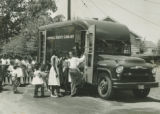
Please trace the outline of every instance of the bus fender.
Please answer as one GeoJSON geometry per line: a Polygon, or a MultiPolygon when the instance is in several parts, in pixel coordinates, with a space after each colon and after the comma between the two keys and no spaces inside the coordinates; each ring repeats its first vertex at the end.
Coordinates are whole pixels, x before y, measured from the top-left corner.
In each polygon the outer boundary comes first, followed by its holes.
{"type": "MultiPolygon", "coordinates": [[[[112,79],[112,75],[110,70],[106,68],[97,68],[97,72],[98,74],[102,72],[107,73],[110,79],[112,79]]],[[[98,76],[97,77],[98,79],[98,76]]]]}

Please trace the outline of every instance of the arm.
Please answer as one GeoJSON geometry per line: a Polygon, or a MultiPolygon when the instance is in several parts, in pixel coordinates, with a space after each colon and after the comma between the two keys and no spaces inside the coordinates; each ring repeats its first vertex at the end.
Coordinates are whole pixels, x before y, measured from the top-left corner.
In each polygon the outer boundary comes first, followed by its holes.
{"type": "Polygon", "coordinates": [[[51,65],[53,66],[55,56],[52,56],[51,59],[51,65]]]}
{"type": "Polygon", "coordinates": [[[33,77],[35,77],[37,74],[35,70],[34,73],[33,77]]]}
{"type": "Polygon", "coordinates": [[[80,58],[79,59],[79,64],[85,61],[85,55],[84,55],[80,58]]]}
{"type": "Polygon", "coordinates": [[[47,73],[43,72],[40,72],[40,74],[43,78],[47,76],[47,73]]]}
{"type": "Polygon", "coordinates": [[[59,70],[57,66],[58,66],[58,61],[59,63],[57,56],[55,59],[55,70],[58,76],[59,76],[59,70]]]}

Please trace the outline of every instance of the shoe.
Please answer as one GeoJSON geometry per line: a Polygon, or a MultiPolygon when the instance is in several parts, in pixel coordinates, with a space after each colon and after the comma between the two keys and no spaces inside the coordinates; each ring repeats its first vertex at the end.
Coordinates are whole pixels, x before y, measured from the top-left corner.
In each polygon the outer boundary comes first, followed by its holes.
{"type": "Polygon", "coordinates": [[[55,95],[52,95],[51,93],[50,97],[58,98],[57,97],[59,96],[55,95]]]}
{"type": "Polygon", "coordinates": [[[72,93],[69,91],[64,92],[68,95],[70,95],[72,93]]]}
{"type": "Polygon", "coordinates": [[[14,94],[19,94],[21,92],[17,91],[14,91],[14,94]]]}
{"type": "Polygon", "coordinates": [[[70,95],[71,97],[75,97],[76,95],[75,93],[74,95],[70,95]]]}
{"type": "Polygon", "coordinates": [[[58,94],[59,97],[63,97],[64,95],[61,93],[58,94]]]}

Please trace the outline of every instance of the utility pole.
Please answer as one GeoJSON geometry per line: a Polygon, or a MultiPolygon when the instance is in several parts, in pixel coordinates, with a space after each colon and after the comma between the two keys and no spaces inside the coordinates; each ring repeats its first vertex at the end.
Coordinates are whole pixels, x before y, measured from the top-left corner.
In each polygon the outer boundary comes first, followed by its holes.
{"type": "Polygon", "coordinates": [[[68,0],[68,11],[67,9],[68,13],[67,12],[68,15],[68,20],[71,20],[71,0],[68,0]]]}

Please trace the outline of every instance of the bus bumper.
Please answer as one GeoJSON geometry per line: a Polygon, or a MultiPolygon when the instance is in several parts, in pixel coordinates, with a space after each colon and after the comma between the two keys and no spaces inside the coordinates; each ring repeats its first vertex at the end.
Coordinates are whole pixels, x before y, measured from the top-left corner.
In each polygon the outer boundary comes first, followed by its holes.
{"type": "Polygon", "coordinates": [[[120,89],[139,89],[152,88],[159,87],[159,83],[157,82],[130,82],[124,83],[118,82],[114,82],[113,84],[113,88],[120,89]]]}

